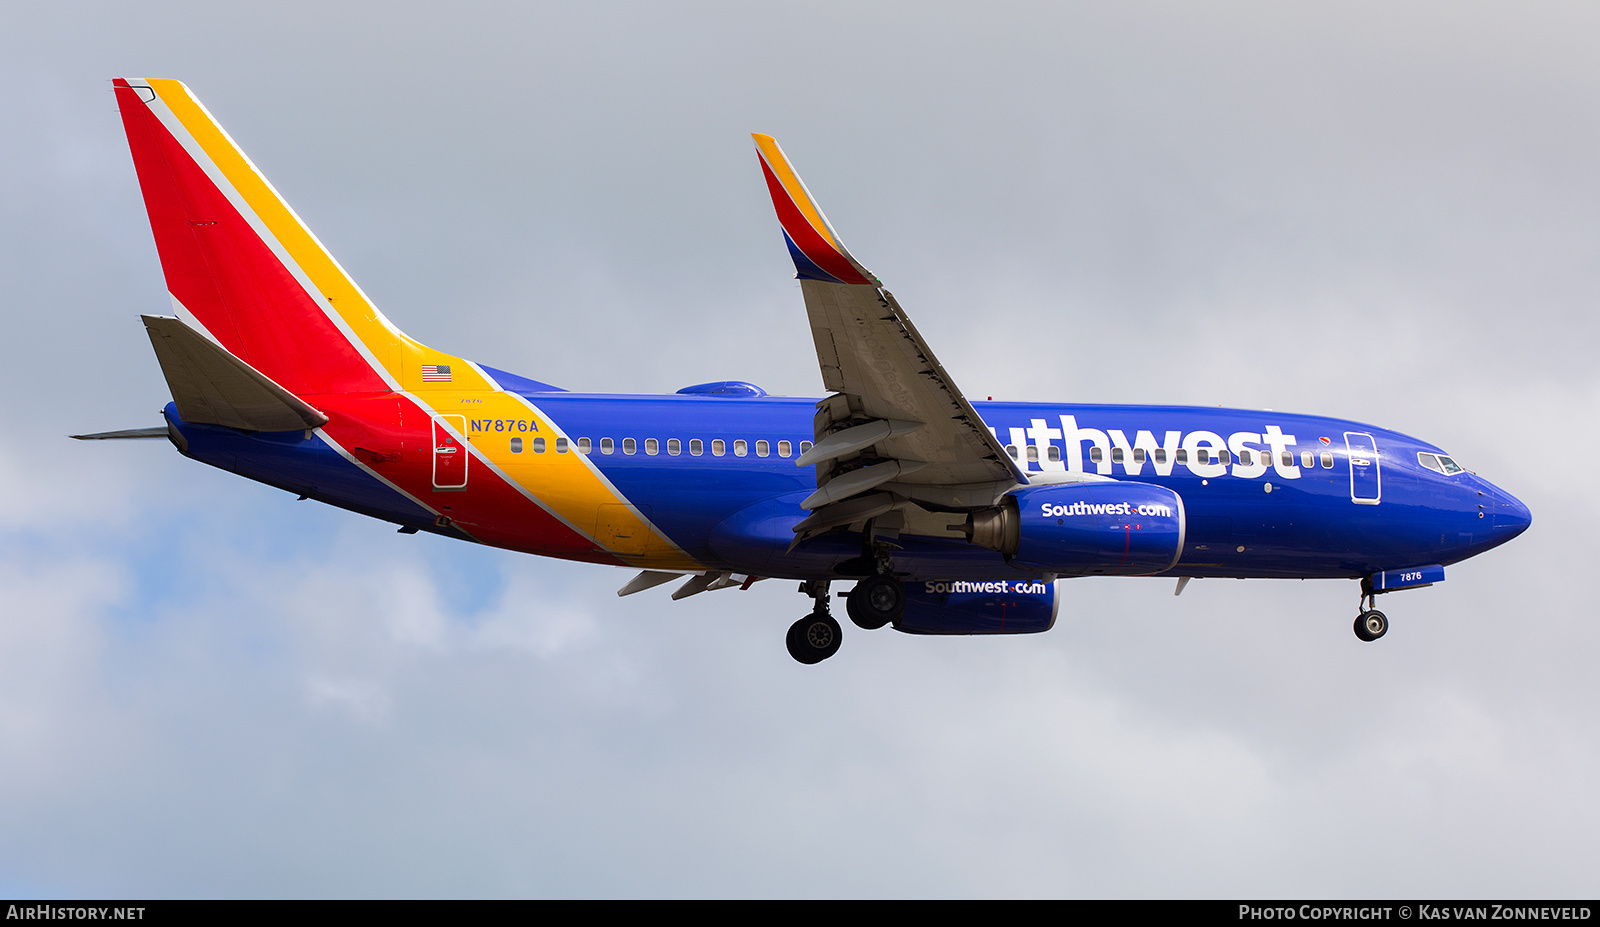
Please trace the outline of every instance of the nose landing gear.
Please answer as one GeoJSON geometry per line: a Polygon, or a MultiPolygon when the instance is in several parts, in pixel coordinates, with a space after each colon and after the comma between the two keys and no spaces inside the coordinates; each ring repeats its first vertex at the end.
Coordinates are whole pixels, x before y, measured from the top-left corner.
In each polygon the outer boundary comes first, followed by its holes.
{"type": "Polygon", "coordinates": [[[1375,608],[1375,595],[1371,593],[1369,583],[1364,579],[1363,584],[1362,608],[1354,623],[1354,633],[1361,640],[1367,642],[1375,641],[1386,634],[1389,624],[1386,616],[1375,608]]]}
{"type": "Polygon", "coordinates": [[[1382,637],[1388,631],[1388,622],[1386,616],[1380,611],[1374,609],[1361,611],[1354,624],[1354,631],[1357,637],[1363,641],[1370,642],[1382,637]]]}

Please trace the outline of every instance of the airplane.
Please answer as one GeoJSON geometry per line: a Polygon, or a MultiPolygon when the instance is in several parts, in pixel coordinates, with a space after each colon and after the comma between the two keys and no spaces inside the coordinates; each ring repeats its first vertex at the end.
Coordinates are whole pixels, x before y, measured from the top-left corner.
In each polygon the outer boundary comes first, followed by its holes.
{"type": "Polygon", "coordinates": [[[191,92],[175,79],[115,79],[113,85],[175,315],[141,317],[172,395],[161,427],[72,436],[87,439],[166,437],[184,456],[296,494],[421,532],[544,556],[638,569],[619,596],[679,580],[673,600],[768,579],[795,581],[812,609],[788,628],[787,651],[803,665],[833,657],[843,637],[829,603],[837,596],[858,628],[947,635],[1039,633],[1055,624],[1061,580],[1095,575],[1176,578],[1175,595],[1193,578],[1347,578],[1360,582],[1355,635],[1373,642],[1389,629],[1376,597],[1442,582],[1445,568],[1511,540],[1531,525],[1529,509],[1431,443],[1371,425],[1325,417],[1229,408],[969,401],[892,295],[846,248],[774,139],[754,134],[759,163],[799,280],[826,397],[776,397],[745,381],[702,382],[666,396],[578,393],[439,351],[408,338],[379,311],[191,92]]]}

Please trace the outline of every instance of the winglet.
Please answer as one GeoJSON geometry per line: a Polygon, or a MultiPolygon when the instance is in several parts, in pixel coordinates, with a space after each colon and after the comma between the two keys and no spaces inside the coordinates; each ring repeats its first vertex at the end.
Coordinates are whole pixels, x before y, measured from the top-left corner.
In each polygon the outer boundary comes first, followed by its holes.
{"type": "Polygon", "coordinates": [[[879,286],[881,281],[854,259],[837,236],[775,140],[767,135],[753,134],[767,184],[799,278],[834,283],[879,286]]]}

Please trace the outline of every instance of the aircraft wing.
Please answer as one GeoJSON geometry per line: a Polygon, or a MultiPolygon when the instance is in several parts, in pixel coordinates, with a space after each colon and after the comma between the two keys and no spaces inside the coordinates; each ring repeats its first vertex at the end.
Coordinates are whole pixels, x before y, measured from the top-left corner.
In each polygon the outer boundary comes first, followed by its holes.
{"type": "Polygon", "coordinates": [[[824,384],[833,395],[819,403],[814,423],[815,443],[796,463],[817,468],[818,491],[801,504],[814,513],[795,530],[802,535],[871,517],[873,510],[886,511],[904,499],[945,511],[990,506],[1000,494],[1026,479],[953,381],[890,292],[847,251],[772,137],[756,134],[755,139],[766,181],[800,280],[824,384]]]}

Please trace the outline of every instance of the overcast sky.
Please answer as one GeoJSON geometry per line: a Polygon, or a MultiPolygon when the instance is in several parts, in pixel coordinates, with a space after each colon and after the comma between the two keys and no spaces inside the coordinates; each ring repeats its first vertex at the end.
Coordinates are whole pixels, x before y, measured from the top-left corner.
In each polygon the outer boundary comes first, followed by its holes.
{"type": "Polygon", "coordinates": [[[1593,896],[1600,887],[1600,691],[1595,593],[1600,320],[1600,15],[1592,4],[415,4],[9,4],[0,23],[0,311],[8,338],[0,466],[0,893],[75,896],[1593,896]],[[803,308],[748,132],[776,135],[856,256],[891,288],[969,396],[1035,400],[1220,404],[1341,415],[1432,440],[1531,506],[1534,528],[1508,546],[1449,569],[1445,584],[1384,599],[1393,630],[1375,645],[1355,639],[1353,581],[1196,581],[1177,599],[1168,580],[1070,581],[1054,631],[1016,638],[930,639],[850,628],[838,657],[812,668],[791,661],[781,638],[808,603],[783,581],[671,602],[666,589],[617,599],[630,574],[418,537],[204,467],[159,442],[77,444],[66,433],[153,425],[168,395],[137,315],[170,309],[108,79],[119,76],[184,79],[397,326],[439,348],[573,389],[668,392],[694,382],[739,378],[794,396],[821,391],[803,308]]]}

